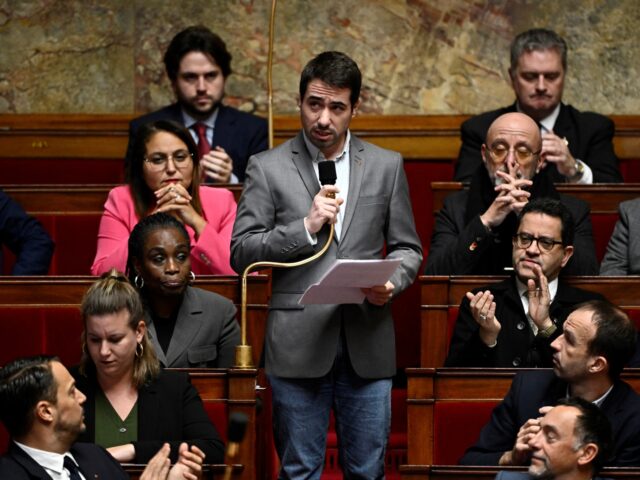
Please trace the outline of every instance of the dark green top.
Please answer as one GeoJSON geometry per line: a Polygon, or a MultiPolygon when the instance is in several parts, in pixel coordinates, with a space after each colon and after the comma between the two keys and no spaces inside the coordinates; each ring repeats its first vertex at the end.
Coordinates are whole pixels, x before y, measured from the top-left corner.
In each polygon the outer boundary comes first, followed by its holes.
{"type": "Polygon", "coordinates": [[[102,391],[98,389],[95,399],[95,443],[105,448],[135,442],[138,438],[138,402],[136,402],[125,420],[122,420],[102,391]]]}

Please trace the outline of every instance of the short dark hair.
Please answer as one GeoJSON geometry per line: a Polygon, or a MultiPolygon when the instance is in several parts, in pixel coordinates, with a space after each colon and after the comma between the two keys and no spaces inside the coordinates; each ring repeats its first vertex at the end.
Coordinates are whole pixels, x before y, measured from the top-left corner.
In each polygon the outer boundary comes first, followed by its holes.
{"type": "Polygon", "coordinates": [[[128,244],[127,272],[131,283],[135,285],[135,281],[136,272],[134,266],[134,259],[142,260],[144,257],[144,245],[149,234],[154,231],[160,229],[176,229],[182,234],[189,249],[191,248],[189,235],[183,224],[170,214],[164,212],[160,212],[144,218],[134,227],[129,237],[128,244]]]}
{"type": "Polygon", "coordinates": [[[616,380],[635,352],[637,340],[637,332],[634,324],[625,312],[606,300],[592,300],[577,305],[576,310],[584,309],[592,312],[591,320],[596,325],[596,332],[588,347],[588,354],[606,357],[609,367],[609,375],[612,380],[616,380]]]}
{"type": "Polygon", "coordinates": [[[573,245],[575,233],[575,225],[573,217],[568,208],[559,200],[546,197],[533,199],[525,205],[518,217],[518,228],[523,218],[527,213],[539,213],[553,217],[561,219],[561,241],[564,246],[573,245]]]}
{"type": "Polygon", "coordinates": [[[335,88],[350,88],[350,99],[352,108],[358,101],[360,94],[362,79],[361,73],[355,61],[345,54],[337,51],[327,51],[320,54],[307,63],[302,72],[299,87],[300,101],[302,101],[307,90],[308,84],[313,80],[317,79],[335,88]]]}
{"type": "Polygon", "coordinates": [[[563,69],[566,73],[567,67],[567,45],[564,39],[552,30],[540,28],[535,28],[523,32],[516,36],[511,45],[510,66],[511,71],[515,71],[518,65],[518,62],[523,53],[535,51],[556,50],[560,55],[563,69]]]}
{"type": "Polygon", "coordinates": [[[160,132],[167,132],[177,137],[188,147],[193,163],[193,173],[190,186],[188,191],[192,198],[191,204],[199,214],[203,215],[199,194],[201,171],[197,146],[188,130],[182,125],[176,122],[168,120],[159,120],[141,125],[136,131],[133,141],[131,158],[126,167],[126,179],[131,191],[134,202],[136,213],[140,219],[146,216],[155,202],[154,192],[146,184],[143,171],[146,152],[146,145],[154,135],[160,132]]]}
{"type": "Polygon", "coordinates": [[[35,417],[35,408],[38,402],[44,400],[56,405],[57,401],[57,383],[54,378],[51,366],[51,361],[59,361],[55,356],[34,356],[14,360],[0,369],[0,418],[12,437],[21,437],[27,434],[32,427],[35,417]]]}
{"type": "Polygon", "coordinates": [[[574,435],[577,439],[577,444],[573,447],[576,449],[588,443],[595,443],[598,447],[598,452],[592,463],[593,474],[598,472],[608,460],[612,452],[613,446],[613,436],[610,421],[600,408],[593,403],[577,397],[559,399],[558,405],[573,407],[579,410],[580,412],[576,419],[574,435]]]}
{"type": "Polygon", "coordinates": [[[197,25],[188,27],[177,34],[171,41],[164,55],[164,62],[167,74],[169,78],[172,82],[176,80],[182,58],[187,54],[194,51],[203,53],[211,57],[220,68],[224,77],[228,77],[232,73],[231,68],[232,55],[227,50],[225,42],[208,28],[202,25],[197,25]]]}

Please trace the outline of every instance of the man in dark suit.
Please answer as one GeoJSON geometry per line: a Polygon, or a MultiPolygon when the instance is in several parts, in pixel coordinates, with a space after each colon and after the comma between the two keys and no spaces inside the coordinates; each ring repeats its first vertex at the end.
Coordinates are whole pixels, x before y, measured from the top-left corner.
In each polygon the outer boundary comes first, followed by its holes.
{"type": "Polygon", "coordinates": [[[565,182],[585,184],[622,181],[613,147],[614,123],[609,119],[593,112],[582,112],[561,102],[567,66],[567,46],[565,41],[553,31],[542,29],[532,29],[519,34],[511,44],[511,62],[509,73],[517,101],[509,106],[473,117],[462,124],[461,129],[462,144],[456,165],[454,179],[458,181],[470,181],[481,163],[480,147],[492,122],[505,113],[518,111],[527,114],[539,124],[543,138],[541,156],[553,182],[565,182]]]}
{"type": "Polygon", "coordinates": [[[248,265],[260,260],[290,262],[309,257],[321,249],[328,239],[329,224],[336,224],[336,234],[324,256],[307,265],[273,271],[273,284],[265,343],[265,360],[273,395],[275,441],[282,465],[280,478],[319,478],[322,472],[330,410],[334,409],[341,453],[341,465],[346,478],[382,478],[384,474],[384,452],[390,425],[391,377],[396,373],[394,332],[390,300],[413,282],[422,258],[422,250],[415,229],[408,189],[401,156],[360,140],[350,133],[348,127],[359,104],[361,74],[356,62],[341,52],[325,52],[312,59],[303,70],[300,83],[300,107],[303,130],[293,140],[251,158],[232,236],[232,265],[240,274],[248,265]],[[300,305],[299,301],[304,291],[319,280],[338,259],[381,259],[401,259],[401,264],[385,284],[364,289],[365,298],[362,303],[300,305]],[[336,161],[337,185],[319,185],[318,160],[336,161]],[[327,193],[337,194],[336,198],[328,198],[327,193]]]}
{"type": "Polygon", "coordinates": [[[611,449],[612,441],[610,422],[598,407],[578,397],[574,397],[560,401],[558,406],[551,408],[540,421],[540,429],[529,441],[532,453],[532,462],[527,473],[500,471],[495,480],[533,480],[537,479],[556,480],[605,480],[594,476],[601,468],[611,449]]]}
{"type": "Polygon", "coordinates": [[[252,155],[268,148],[267,122],[263,119],[222,104],[226,79],[231,73],[231,55],[222,39],[204,26],[192,26],[178,33],[172,40],[164,56],[166,71],[177,99],[176,103],[133,120],[130,125],[129,144],[127,150],[126,165],[130,164],[134,136],[139,126],[157,120],[174,120],[188,128],[197,144],[207,182],[219,183],[243,183],[248,159],[252,155]]]}
{"type": "Polygon", "coordinates": [[[552,351],[550,345],[560,334],[565,320],[578,303],[603,298],[599,294],[571,287],[559,279],[559,274],[574,252],[573,240],[574,230],[573,220],[567,208],[558,200],[542,198],[527,203],[518,218],[519,224],[512,242],[512,259],[515,275],[497,284],[483,287],[467,293],[461,304],[445,366],[456,367],[526,368],[537,367],[552,367],[552,351]]]}
{"type": "Polygon", "coordinates": [[[3,272],[3,258],[2,245],[6,245],[16,256],[16,260],[11,272],[14,275],[44,275],[48,272],[55,244],[38,220],[28,215],[19,204],[6,194],[0,190],[0,276],[3,272]]]}
{"type": "Polygon", "coordinates": [[[540,429],[540,413],[547,411],[542,407],[555,406],[560,398],[571,396],[579,397],[600,407],[611,423],[613,435],[613,454],[607,461],[607,466],[640,466],[640,397],[631,386],[619,379],[620,374],[634,352],[636,341],[636,332],[634,324],[623,311],[605,301],[597,300],[584,303],[572,312],[564,324],[564,332],[550,345],[553,350],[553,370],[533,370],[520,372],[514,377],[511,387],[504,400],[494,410],[488,424],[484,426],[475,445],[467,450],[459,463],[467,465],[529,465],[531,458],[530,440],[540,429]]]}
{"type": "Polygon", "coordinates": [[[505,114],[496,119],[487,133],[486,141],[480,148],[483,162],[478,168],[469,188],[452,194],[446,197],[442,208],[436,218],[425,270],[425,275],[499,275],[512,267],[510,245],[517,228],[517,215],[530,200],[547,197],[558,199],[568,208],[573,217],[575,225],[574,255],[561,273],[569,275],[596,275],[598,269],[588,204],[580,199],[558,193],[550,179],[548,169],[541,170],[542,161],[540,155],[542,144],[539,129],[529,116],[515,112],[505,114]]]}
{"type": "MultiPolygon", "coordinates": [[[[128,473],[124,472],[117,461],[102,448],[94,444],[75,443],[77,436],[85,429],[83,407],[86,397],[76,388],[73,378],[64,366],[54,357],[33,357],[13,361],[0,369],[0,416],[12,439],[7,454],[0,458],[0,478],[16,480],[101,479],[129,479],[128,473]]],[[[141,476],[141,480],[171,480],[200,478],[204,454],[196,447],[189,451],[186,444],[180,445],[180,457],[175,466],[169,469],[169,446],[165,444],[151,461],[141,476]]]]}

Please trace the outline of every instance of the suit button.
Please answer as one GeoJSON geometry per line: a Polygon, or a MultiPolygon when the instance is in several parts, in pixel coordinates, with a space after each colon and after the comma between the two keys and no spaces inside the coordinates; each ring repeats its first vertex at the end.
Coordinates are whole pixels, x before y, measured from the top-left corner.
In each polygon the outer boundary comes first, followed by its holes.
{"type": "Polygon", "coordinates": [[[525,323],[521,321],[517,323],[516,328],[519,330],[523,330],[525,327],[525,323]]]}
{"type": "Polygon", "coordinates": [[[512,364],[514,367],[518,367],[521,363],[521,361],[520,357],[515,357],[512,362],[512,364]]]}

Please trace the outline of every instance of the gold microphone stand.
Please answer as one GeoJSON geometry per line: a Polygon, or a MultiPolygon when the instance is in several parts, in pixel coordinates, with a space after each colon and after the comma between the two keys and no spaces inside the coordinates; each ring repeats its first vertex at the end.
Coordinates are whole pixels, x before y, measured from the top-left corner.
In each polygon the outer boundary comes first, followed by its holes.
{"type": "MultiPolygon", "coordinates": [[[[241,344],[236,346],[235,355],[235,368],[253,368],[252,350],[252,346],[247,343],[247,322],[246,318],[247,294],[247,277],[252,270],[259,268],[275,267],[286,268],[291,268],[298,267],[313,262],[324,254],[328,249],[334,237],[334,224],[330,224],[330,229],[328,238],[322,249],[310,257],[299,261],[287,263],[283,262],[260,261],[249,265],[243,272],[241,282],[241,344]]],[[[336,196],[332,193],[326,195],[331,198],[336,196]]]]}

